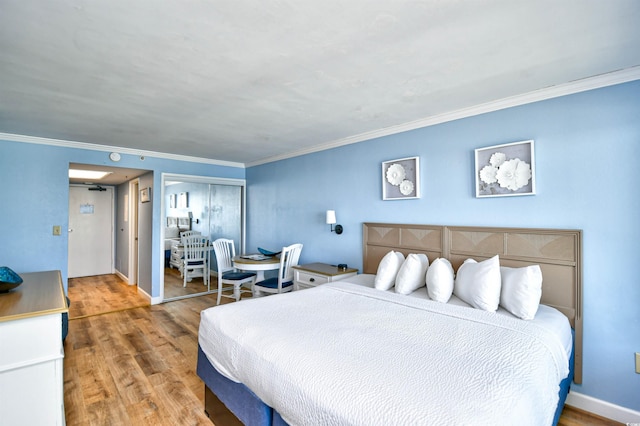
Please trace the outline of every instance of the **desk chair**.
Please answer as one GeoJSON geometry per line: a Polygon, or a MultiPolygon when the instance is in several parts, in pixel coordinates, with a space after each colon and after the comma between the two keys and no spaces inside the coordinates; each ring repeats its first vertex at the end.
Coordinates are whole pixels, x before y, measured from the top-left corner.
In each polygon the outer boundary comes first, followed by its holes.
{"type": "Polygon", "coordinates": [[[250,283],[253,288],[256,278],[256,274],[248,272],[241,272],[234,268],[232,260],[235,255],[235,248],[233,240],[221,238],[213,241],[213,247],[216,258],[218,278],[218,283],[217,304],[220,304],[221,297],[233,297],[236,302],[240,300],[241,293],[250,292],[241,289],[242,285],[250,283]],[[233,289],[233,296],[229,295],[224,295],[223,291],[233,289]],[[224,284],[230,284],[234,287],[224,287],[224,284]]]}
{"type": "Polygon", "coordinates": [[[283,248],[280,257],[280,267],[278,271],[278,276],[255,283],[253,287],[253,296],[261,296],[263,293],[272,294],[288,292],[293,290],[293,284],[294,272],[292,267],[298,265],[299,259],[303,245],[298,243],[283,248]]]}
{"type": "Polygon", "coordinates": [[[187,282],[196,277],[202,277],[204,286],[208,286],[209,282],[209,253],[210,247],[208,238],[201,235],[192,235],[182,239],[184,246],[183,271],[183,287],[186,287],[187,282]]]}

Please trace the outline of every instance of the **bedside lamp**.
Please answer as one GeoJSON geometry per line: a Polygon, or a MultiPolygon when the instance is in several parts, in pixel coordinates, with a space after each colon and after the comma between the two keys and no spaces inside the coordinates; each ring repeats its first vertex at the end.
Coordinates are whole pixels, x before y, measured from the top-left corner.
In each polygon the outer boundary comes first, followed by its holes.
{"type": "Polygon", "coordinates": [[[331,232],[336,232],[336,234],[340,234],[343,232],[343,228],[340,224],[335,225],[335,229],[333,225],[336,224],[336,214],[334,210],[327,210],[326,213],[326,224],[332,225],[331,226],[331,232]]]}

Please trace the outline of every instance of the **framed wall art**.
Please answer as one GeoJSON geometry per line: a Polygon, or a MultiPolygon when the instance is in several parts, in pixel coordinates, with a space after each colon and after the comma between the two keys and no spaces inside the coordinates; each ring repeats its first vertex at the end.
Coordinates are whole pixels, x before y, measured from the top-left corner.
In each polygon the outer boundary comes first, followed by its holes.
{"type": "Polygon", "coordinates": [[[488,147],[475,150],[475,180],[476,198],[489,197],[532,195],[536,194],[535,175],[534,140],[524,141],[488,147]]]}
{"type": "Polygon", "coordinates": [[[176,194],[170,194],[169,197],[169,202],[170,208],[176,208],[176,194]]]}
{"type": "Polygon", "coordinates": [[[177,207],[180,208],[188,208],[188,192],[180,192],[178,196],[177,207]]]}
{"type": "Polygon", "coordinates": [[[382,184],[383,200],[392,200],[413,199],[420,198],[419,160],[419,157],[404,158],[382,162],[382,184]]]}

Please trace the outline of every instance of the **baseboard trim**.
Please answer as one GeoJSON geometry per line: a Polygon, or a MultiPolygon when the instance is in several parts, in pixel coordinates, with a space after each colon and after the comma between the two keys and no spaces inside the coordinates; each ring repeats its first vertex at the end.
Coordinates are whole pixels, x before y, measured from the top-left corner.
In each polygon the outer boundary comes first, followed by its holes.
{"type": "Polygon", "coordinates": [[[133,285],[134,284],[130,282],[128,277],[121,273],[120,271],[116,270],[115,269],[115,274],[120,278],[126,283],[129,285],[133,285]]]}
{"type": "Polygon", "coordinates": [[[139,286],[138,287],[138,293],[140,293],[149,300],[151,305],[154,305],[162,303],[162,301],[163,301],[161,297],[153,297],[150,295],[139,286]]]}
{"type": "Polygon", "coordinates": [[[571,391],[568,395],[565,404],[571,406],[618,422],[627,423],[640,423],[640,412],[636,411],[620,406],[601,400],[582,394],[571,391]]]}

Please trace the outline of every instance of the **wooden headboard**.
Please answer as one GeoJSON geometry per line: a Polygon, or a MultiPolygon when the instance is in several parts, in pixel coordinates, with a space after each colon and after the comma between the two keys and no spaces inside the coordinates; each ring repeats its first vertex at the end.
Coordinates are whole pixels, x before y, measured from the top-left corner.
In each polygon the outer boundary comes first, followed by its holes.
{"type": "Polygon", "coordinates": [[[402,252],[405,256],[411,253],[425,253],[431,261],[439,257],[448,259],[456,271],[466,258],[472,258],[481,261],[499,254],[501,266],[520,267],[535,264],[539,264],[543,274],[542,295],[541,303],[554,307],[567,316],[575,334],[574,351],[574,383],[582,383],[582,342],[583,334],[582,311],[581,242],[581,230],[568,230],[520,228],[471,227],[376,223],[363,223],[363,273],[375,274],[382,257],[391,250],[402,252]]]}

